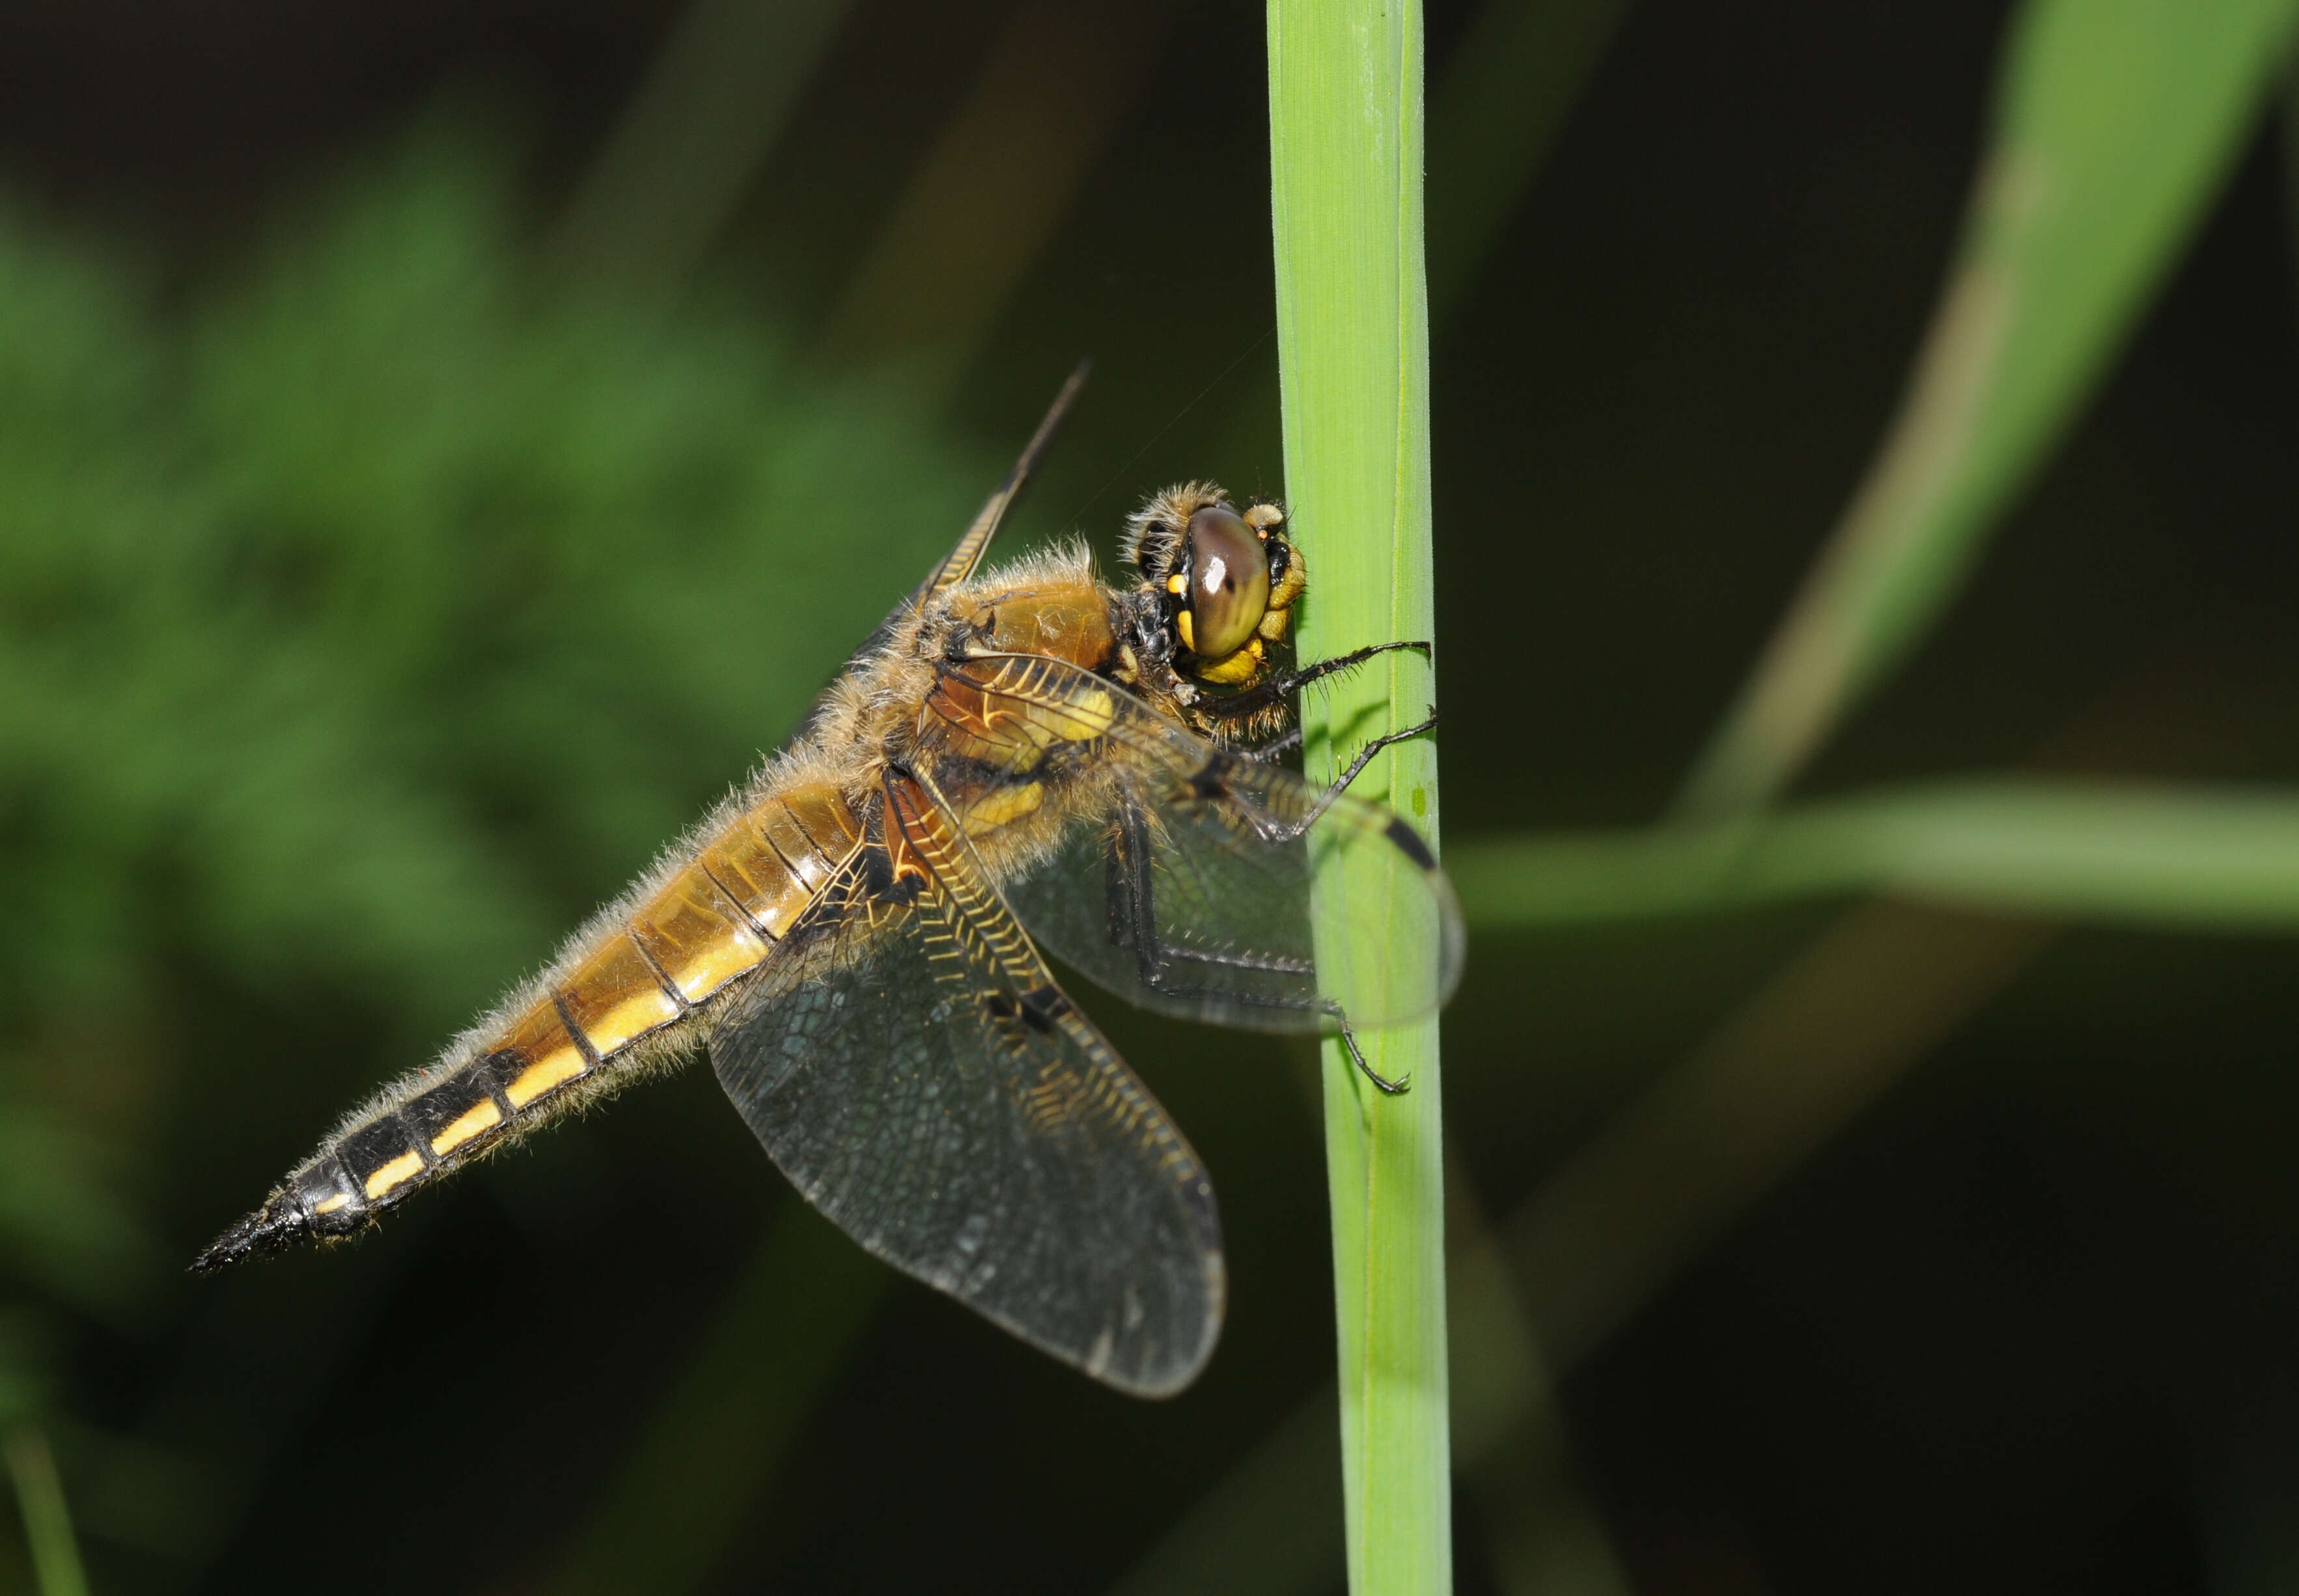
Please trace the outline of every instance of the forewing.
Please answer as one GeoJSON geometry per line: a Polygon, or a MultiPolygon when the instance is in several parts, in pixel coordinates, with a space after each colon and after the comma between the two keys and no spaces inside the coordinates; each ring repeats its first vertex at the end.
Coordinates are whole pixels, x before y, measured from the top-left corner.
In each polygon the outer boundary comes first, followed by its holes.
{"type": "Polygon", "coordinates": [[[1248,1028],[1302,1031],[1399,1023],[1434,1012],[1457,985],[1464,947],[1459,915],[1449,885],[1417,834],[1393,814],[1345,796],[1331,798],[1293,772],[1224,752],[1088,672],[1033,655],[971,662],[966,677],[986,709],[974,722],[1043,727],[1054,735],[1070,786],[1083,796],[1056,850],[1006,884],[1007,895],[1033,937],[1064,961],[1118,993],[1152,1009],[1248,1028]]]}
{"type": "Polygon", "coordinates": [[[969,578],[978,568],[992,537],[1055,436],[1089,375],[1090,364],[1082,362],[1068,378],[1004,483],[993,493],[957,544],[913,594],[912,603],[921,605],[969,578]]]}
{"type": "MultiPolygon", "coordinates": [[[[896,604],[850,657],[839,676],[851,675],[881,653],[909,615],[970,578],[979,567],[995,534],[1052,442],[1090,374],[1090,362],[1082,362],[1069,376],[1005,481],[992,493],[951,550],[933,568],[910,595],[896,604]]],[[[827,694],[818,701],[801,730],[810,730],[826,711],[831,700],[827,694]]]]}
{"type": "Polygon", "coordinates": [[[1221,1321],[1224,1277],[1211,1185],[1194,1154],[1152,1097],[1057,985],[986,882],[963,837],[921,789],[902,784],[888,796],[887,848],[867,847],[793,932],[783,958],[711,1039],[712,1061],[721,1083],[774,1160],[809,1200],[871,1251],[1114,1387],[1148,1396],[1181,1390],[1209,1356],[1221,1321]],[[897,904],[884,884],[907,877],[916,897],[897,904]]]}

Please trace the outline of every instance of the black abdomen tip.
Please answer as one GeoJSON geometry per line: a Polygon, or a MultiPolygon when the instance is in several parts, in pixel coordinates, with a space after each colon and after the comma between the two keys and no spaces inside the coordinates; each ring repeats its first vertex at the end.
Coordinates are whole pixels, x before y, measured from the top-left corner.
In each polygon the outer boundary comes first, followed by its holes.
{"type": "Polygon", "coordinates": [[[190,1267],[193,1274],[211,1273],[253,1256],[273,1255],[311,1235],[311,1228],[290,1192],[275,1193],[263,1208],[243,1218],[195,1258],[190,1267]]]}

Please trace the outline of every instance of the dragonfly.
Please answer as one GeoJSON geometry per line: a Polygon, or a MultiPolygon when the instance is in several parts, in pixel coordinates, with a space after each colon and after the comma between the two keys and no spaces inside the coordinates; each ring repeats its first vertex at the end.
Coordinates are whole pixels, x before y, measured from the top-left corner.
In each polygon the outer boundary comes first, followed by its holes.
{"type": "Polygon", "coordinates": [[[1432,719],[1369,740],[1333,785],[1314,785],[1283,762],[1301,744],[1292,708],[1301,688],[1415,642],[1381,642],[1307,666],[1291,663],[1292,623],[1309,581],[1284,508],[1191,482],[1153,495],[1125,525],[1120,579],[1105,582],[1075,542],[985,572],[983,556],[1080,388],[1083,367],[959,543],[859,648],[786,745],[434,1061],[385,1086],[193,1263],[195,1272],[363,1232],[419,1190],[569,1113],[705,1050],[728,1097],[797,1191],[872,1253],[1118,1391],[1162,1397],[1188,1386],[1213,1353],[1227,1291],[1217,1204],[1208,1172],[1165,1110],[1056,980],[1041,952],[1149,1010],[1257,1031],[1332,1034],[1381,1093],[1405,1090],[1368,1065],[1356,1031],[1427,1017],[1451,993],[1463,956],[1455,897],[1428,845],[1405,820],[1345,791],[1382,747],[1428,731],[1432,719]]]}

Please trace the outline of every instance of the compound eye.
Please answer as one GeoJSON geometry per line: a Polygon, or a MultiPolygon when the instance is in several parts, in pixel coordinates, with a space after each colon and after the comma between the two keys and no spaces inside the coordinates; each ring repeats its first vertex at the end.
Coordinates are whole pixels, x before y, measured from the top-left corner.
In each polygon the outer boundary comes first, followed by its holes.
{"type": "Polygon", "coordinates": [[[1193,652],[1208,660],[1223,658],[1242,646],[1252,637],[1266,611],[1270,586],[1266,555],[1260,538],[1241,516],[1224,505],[1209,505],[1194,512],[1189,525],[1190,578],[1188,606],[1192,614],[1193,652]]]}

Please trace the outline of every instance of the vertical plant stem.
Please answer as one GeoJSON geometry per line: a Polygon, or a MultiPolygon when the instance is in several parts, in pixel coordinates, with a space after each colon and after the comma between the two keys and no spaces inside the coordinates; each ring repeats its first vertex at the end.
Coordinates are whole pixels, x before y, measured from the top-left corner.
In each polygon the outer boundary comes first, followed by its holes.
{"type": "MultiPolygon", "coordinates": [[[[1273,209],[1287,494],[1314,585],[1299,640],[1304,659],[1330,656],[1366,643],[1432,638],[1426,303],[1422,215],[1423,19],[1414,0],[1268,0],[1273,209]]],[[[1351,1588],[1364,1596],[1450,1590],[1449,1486],[1440,1076],[1435,1021],[1360,1035],[1369,1060],[1384,1076],[1411,1079],[1407,1095],[1382,1097],[1330,1042],[1324,1054],[1327,1143],[1334,1244],[1347,1544],[1351,1588]]],[[[1415,654],[1394,653],[1303,705],[1310,770],[1336,773],[1340,752],[1426,714],[1435,701],[1432,668],[1415,654]]],[[[1360,797],[1394,805],[1434,843],[1438,817],[1434,744],[1424,737],[1390,750],[1358,781],[1360,797]]],[[[1321,926],[1319,936],[1378,935],[1377,925],[1321,926]]],[[[1362,896],[1347,906],[1356,922],[1382,912],[1362,896]]]]}
{"type": "Polygon", "coordinates": [[[12,1430],[4,1440],[4,1458],[19,1502],[39,1596],[87,1596],[87,1586],[61,1484],[45,1434],[29,1424],[12,1430]]]}

